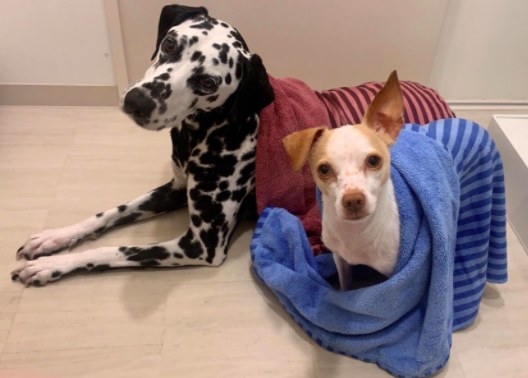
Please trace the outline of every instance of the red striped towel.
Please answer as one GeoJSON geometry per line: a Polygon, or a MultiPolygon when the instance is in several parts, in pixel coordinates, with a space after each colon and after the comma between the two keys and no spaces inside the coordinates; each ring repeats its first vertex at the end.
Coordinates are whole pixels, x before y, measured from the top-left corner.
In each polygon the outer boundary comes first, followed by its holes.
{"type": "MultiPolygon", "coordinates": [[[[368,106],[378,91],[383,87],[383,83],[371,82],[354,87],[345,87],[318,92],[311,89],[304,83],[295,79],[276,79],[270,76],[270,81],[275,93],[275,100],[261,112],[256,157],[256,184],[257,206],[259,215],[266,206],[281,207],[300,218],[309,238],[315,254],[322,252],[320,215],[315,200],[315,185],[308,167],[299,172],[294,172],[282,144],[282,138],[293,132],[306,128],[326,125],[333,128],[348,124],[356,124],[360,122],[368,106]]],[[[434,90],[414,82],[404,81],[400,83],[403,91],[405,110],[404,117],[405,123],[425,124],[439,119],[456,117],[443,98],[434,90]]]]}
{"type": "MultiPolygon", "coordinates": [[[[375,96],[383,87],[384,83],[370,82],[354,87],[345,87],[317,92],[316,93],[320,100],[324,103],[330,118],[332,127],[336,127],[348,124],[359,124],[368,106],[375,96]]],[[[434,90],[417,83],[408,81],[402,81],[401,85],[403,93],[405,109],[404,118],[405,123],[426,124],[439,119],[450,118],[454,118],[455,114],[451,110],[443,98],[434,90]]]]}

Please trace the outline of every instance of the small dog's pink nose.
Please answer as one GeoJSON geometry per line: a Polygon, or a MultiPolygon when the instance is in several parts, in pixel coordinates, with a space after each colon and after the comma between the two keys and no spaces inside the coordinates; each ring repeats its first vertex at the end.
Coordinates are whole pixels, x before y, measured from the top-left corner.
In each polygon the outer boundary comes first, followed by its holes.
{"type": "Polygon", "coordinates": [[[341,201],[342,205],[346,210],[351,212],[356,213],[360,212],[363,208],[366,202],[366,197],[362,192],[358,191],[355,191],[344,194],[341,201]]]}

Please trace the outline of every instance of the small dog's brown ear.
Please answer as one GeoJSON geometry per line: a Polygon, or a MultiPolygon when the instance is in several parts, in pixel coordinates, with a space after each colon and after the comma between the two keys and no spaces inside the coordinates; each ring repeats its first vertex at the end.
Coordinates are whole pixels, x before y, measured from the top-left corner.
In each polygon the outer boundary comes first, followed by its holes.
{"type": "Polygon", "coordinates": [[[287,153],[292,163],[294,170],[297,171],[303,167],[308,159],[309,154],[313,145],[325,130],[325,127],[314,127],[295,132],[283,138],[282,142],[287,153]]]}
{"type": "Polygon", "coordinates": [[[392,71],[385,85],[379,93],[377,94],[367,110],[363,122],[375,131],[383,130],[387,134],[395,141],[404,123],[403,118],[404,108],[402,92],[396,71],[392,71]]]}

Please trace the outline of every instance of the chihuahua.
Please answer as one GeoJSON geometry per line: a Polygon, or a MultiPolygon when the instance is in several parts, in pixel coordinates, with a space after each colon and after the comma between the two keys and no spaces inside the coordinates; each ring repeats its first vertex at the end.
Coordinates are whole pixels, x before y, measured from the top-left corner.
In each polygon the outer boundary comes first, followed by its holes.
{"type": "Polygon", "coordinates": [[[373,100],[360,124],[343,126],[332,130],[323,127],[311,128],[292,133],[283,139],[283,144],[295,170],[300,170],[308,160],[312,174],[322,196],[322,240],[328,249],[332,251],[337,268],[341,290],[349,290],[354,287],[351,265],[367,265],[389,278],[392,274],[397,261],[400,239],[400,222],[398,208],[390,175],[390,147],[395,142],[403,124],[403,98],[396,71],[392,71],[384,87],[373,100]]]}

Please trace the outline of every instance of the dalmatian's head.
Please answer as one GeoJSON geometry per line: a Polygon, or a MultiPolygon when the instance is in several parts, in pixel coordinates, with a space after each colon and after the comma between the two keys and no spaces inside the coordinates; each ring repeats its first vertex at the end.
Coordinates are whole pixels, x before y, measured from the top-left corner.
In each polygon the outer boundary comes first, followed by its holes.
{"type": "Polygon", "coordinates": [[[170,5],[163,8],[160,17],[156,49],[152,58],[153,62],[142,79],[127,90],[123,99],[123,111],[132,117],[137,124],[147,129],[158,130],[168,127],[178,127],[185,119],[193,117],[197,114],[222,108],[225,115],[232,122],[243,119],[258,112],[273,100],[273,93],[265,69],[259,56],[250,53],[244,40],[237,30],[228,24],[209,16],[206,8],[170,5]]]}

